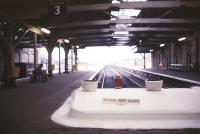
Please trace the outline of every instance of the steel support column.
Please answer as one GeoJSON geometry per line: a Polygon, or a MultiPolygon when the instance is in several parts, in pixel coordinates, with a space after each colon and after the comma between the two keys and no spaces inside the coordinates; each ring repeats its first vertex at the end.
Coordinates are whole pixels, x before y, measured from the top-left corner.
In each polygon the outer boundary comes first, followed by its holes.
{"type": "Polygon", "coordinates": [[[34,69],[36,69],[37,65],[37,35],[38,34],[34,33],[34,69]]]}
{"type": "Polygon", "coordinates": [[[171,64],[171,50],[170,52],[171,48],[170,50],[171,45],[168,45],[168,67],[167,68],[168,70],[171,64]]]}
{"type": "Polygon", "coordinates": [[[53,69],[52,64],[52,54],[54,47],[55,43],[54,45],[52,41],[49,37],[48,42],[49,43],[44,46],[46,47],[48,54],[48,71],[49,77],[52,77],[52,73],[53,69]]]}
{"type": "Polygon", "coordinates": [[[7,46],[5,46],[5,50],[4,65],[4,76],[5,86],[10,87],[16,86],[16,78],[12,76],[12,71],[11,73],[13,66],[14,68],[14,48],[13,43],[14,39],[13,32],[13,23],[10,21],[8,21],[8,26],[7,28],[8,32],[7,39],[5,39],[5,44],[6,42],[7,46]]]}
{"type": "Polygon", "coordinates": [[[78,56],[77,52],[77,48],[75,47],[74,48],[75,61],[76,66],[77,64],[78,56]]]}
{"type": "Polygon", "coordinates": [[[52,75],[52,51],[48,51],[48,73],[51,78],[52,75]]]}
{"type": "Polygon", "coordinates": [[[175,54],[175,49],[174,51],[175,47],[174,49],[175,45],[173,44],[174,43],[170,44],[170,64],[175,64],[175,58],[174,60],[175,54]]]}
{"type": "Polygon", "coordinates": [[[71,66],[73,72],[73,46],[71,49],[71,66]]]}
{"type": "Polygon", "coordinates": [[[67,44],[64,46],[65,56],[65,73],[66,73],[70,72],[68,70],[68,63],[69,65],[68,61],[68,57],[70,48],[67,44]]]}
{"type": "Polygon", "coordinates": [[[196,41],[196,71],[199,72],[200,71],[199,68],[199,37],[197,33],[195,36],[195,41],[196,39],[195,43],[196,41]]]}
{"type": "Polygon", "coordinates": [[[60,49],[61,47],[61,43],[59,43],[59,74],[61,74],[61,53],[60,49]]]}
{"type": "Polygon", "coordinates": [[[144,52],[144,69],[146,69],[146,54],[144,52]]]}

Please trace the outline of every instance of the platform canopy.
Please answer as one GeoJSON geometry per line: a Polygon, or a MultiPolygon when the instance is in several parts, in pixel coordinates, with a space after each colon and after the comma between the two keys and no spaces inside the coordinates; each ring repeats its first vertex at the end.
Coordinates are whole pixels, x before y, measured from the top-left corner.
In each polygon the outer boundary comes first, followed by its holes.
{"type": "MultiPolygon", "coordinates": [[[[0,27],[4,25],[5,18],[9,18],[16,23],[15,28],[16,32],[22,35],[29,31],[37,32],[39,34],[43,34],[40,28],[46,28],[51,33],[45,34],[44,38],[39,38],[39,42],[43,44],[47,43],[47,38],[50,37],[55,40],[60,39],[68,39],[71,44],[83,48],[89,46],[104,46],[127,45],[131,46],[135,45],[143,47],[144,45],[143,51],[147,47],[147,50],[159,48],[159,44],[165,43],[178,42],[178,38],[185,36],[189,37],[200,31],[200,0],[123,0],[14,0],[0,0],[0,27]]],[[[31,46],[33,42],[32,36],[31,34],[27,34],[21,38],[18,43],[23,47],[31,46]]]]}

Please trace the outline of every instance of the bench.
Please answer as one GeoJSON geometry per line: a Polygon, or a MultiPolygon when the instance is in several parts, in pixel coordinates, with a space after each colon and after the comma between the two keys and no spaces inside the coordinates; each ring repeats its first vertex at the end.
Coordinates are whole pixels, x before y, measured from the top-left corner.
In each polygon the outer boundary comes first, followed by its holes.
{"type": "Polygon", "coordinates": [[[5,83],[4,80],[0,79],[0,87],[5,87],[5,83]]]}
{"type": "Polygon", "coordinates": [[[30,82],[35,82],[39,81],[43,82],[47,80],[48,79],[48,75],[44,69],[41,74],[35,73],[33,72],[31,76],[30,77],[30,82]]]}
{"type": "Polygon", "coordinates": [[[185,67],[183,64],[170,64],[169,70],[182,71],[184,71],[185,67]]]}
{"type": "Polygon", "coordinates": [[[1,71],[0,73],[0,88],[3,87],[5,87],[5,81],[3,77],[3,73],[1,71]]]}

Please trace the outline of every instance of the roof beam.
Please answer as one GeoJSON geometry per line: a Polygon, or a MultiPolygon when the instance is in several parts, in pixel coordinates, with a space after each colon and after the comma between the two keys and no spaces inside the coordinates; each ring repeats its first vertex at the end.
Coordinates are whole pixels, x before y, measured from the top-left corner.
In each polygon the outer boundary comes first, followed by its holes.
{"type": "Polygon", "coordinates": [[[101,34],[99,35],[86,35],[76,36],[72,36],[68,38],[71,40],[76,40],[89,39],[97,39],[106,38],[110,38],[114,36],[111,34],[101,34]]]}
{"type": "Polygon", "coordinates": [[[14,41],[14,47],[16,47],[22,39],[29,31],[29,29],[26,29],[20,37],[18,37],[18,39],[14,41]]]}
{"type": "Polygon", "coordinates": [[[128,19],[112,20],[100,20],[94,21],[78,22],[71,23],[59,24],[53,24],[48,27],[53,28],[60,28],[64,27],[66,28],[71,27],[88,26],[101,25],[118,24],[176,24],[176,23],[180,24],[182,23],[184,24],[188,23],[186,24],[195,23],[200,23],[200,19],[189,19],[185,18],[179,19],[168,19],[152,18],[136,18],[134,19],[128,19]]]}
{"type": "MultiPolygon", "coordinates": [[[[112,38],[113,36],[113,34],[98,34],[100,35],[96,34],[98,35],[86,35],[76,36],[72,36],[68,39],[75,40],[89,39],[95,39],[108,38],[112,38]]],[[[135,35],[133,34],[129,34],[128,37],[132,37],[135,35]]],[[[123,35],[118,35],[121,37],[126,37],[128,36],[121,34],[123,35]]]]}
{"type": "MultiPolygon", "coordinates": [[[[118,3],[114,4],[112,3],[102,4],[98,4],[80,5],[72,5],[67,7],[68,11],[67,11],[68,13],[73,12],[91,11],[102,10],[107,10],[112,8],[113,7],[117,7],[121,9],[136,9],[155,8],[171,8],[190,7],[200,7],[200,2],[198,1],[163,1],[159,0],[161,1],[156,1],[138,2],[130,2],[118,3]]],[[[48,14],[48,12],[47,8],[38,8],[34,10],[28,10],[24,11],[24,10],[17,11],[13,11],[13,16],[15,16],[15,19],[27,19],[40,18],[41,14],[48,14]]]]}
{"type": "Polygon", "coordinates": [[[97,43],[79,43],[80,46],[103,46],[114,45],[114,43],[112,42],[99,42],[97,43]]]}
{"type": "Polygon", "coordinates": [[[158,46],[153,46],[150,45],[146,46],[137,46],[137,48],[141,50],[142,48],[142,50],[146,50],[147,48],[147,50],[152,49],[158,49],[160,47],[158,46]]]}
{"type": "Polygon", "coordinates": [[[121,40],[123,41],[117,40],[115,41],[114,39],[113,41],[109,41],[95,42],[80,42],[78,43],[86,45],[99,44],[108,44],[106,43],[111,44],[134,44],[138,45],[136,44],[140,45],[138,44],[142,45],[143,44],[156,45],[163,43],[168,43],[170,42],[160,41],[161,42],[157,41],[146,41],[142,42],[142,44],[140,44],[140,43],[136,41],[133,41],[129,40],[131,41],[127,41],[121,40]]]}
{"type": "Polygon", "coordinates": [[[136,27],[138,28],[123,28],[119,29],[113,28],[95,29],[86,29],[70,31],[64,30],[60,30],[60,29],[53,32],[55,32],[55,36],[64,36],[65,34],[70,35],[81,34],[98,33],[105,33],[118,31],[122,31],[137,32],[192,32],[199,31],[199,29],[195,28],[170,28],[172,27],[166,28],[154,28],[142,27],[144,28],[140,27],[141,28],[136,27]]]}
{"type": "Polygon", "coordinates": [[[68,12],[75,12],[90,11],[101,10],[105,10],[109,9],[113,7],[117,7],[121,9],[136,9],[153,8],[178,8],[183,6],[186,7],[200,7],[200,2],[196,1],[189,2],[175,1],[149,1],[145,2],[128,2],[112,4],[97,4],[83,5],[69,6],[68,8],[68,12]]]}
{"type": "Polygon", "coordinates": [[[137,34],[137,37],[149,37],[162,38],[173,38],[185,35],[189,35],[187,34],[182,34],[184,33],[178,34],[172,34],[174,33],[166,34],[157,34],[159,33],[155,34],[151,33],[149,34],[145,33],[147,34],[143,33],[141,34],[137,34]]]}
{"type": "MultiPolygon", "coordinates": [[[[30,30],[28,31],[31,31],[37,34],[42,35],[42,33],[39,28],[36,27],[21,21],[16,21],[16,22],[21,24],[25,26],[30,30]]],[[[12,21],[16,18],[2,11],[0,11],[0,15],[4,16],[11,21],[12,21]]]]}
{"type": "Polygon", "coordinates": [[[96,41],[97,42],[93,41],[95,42],[83,42],[81,41],[77,43],[82,44],[86,44],[84,45],[88,44],[86,45],[99,44],[105,43],[120,44],[130,44],[141,45],[145,44],[152,45],[158,45],[164,43],[171,43],[175,41],[165,41],[167,40],[163,41],[162,40],[158,41],[144,41],[140,44],[138,41],[126,40],[128,41],[124,40],[121,41],[119,40],[113,41],[115,40],[111,41],[104,41],[100,42],[96,41]]]}
{"type": "MultiPolygon", "coordinates": [[[[174,38],[182,36],[190,36],[187,34],[182,34],[184,33],[178,34],[172,34],[174,33],[168,34],[162,34],[164,33],[160,34],[156,33],[157,34],[153,33],[139,33],[134,37],[139,38],[145,38],[147,37],[156,38],[160,37],[158,38],[174,38]]],[[[95,34],[90,35],[86,35],[72,36],[68,38],[71,40],[78,40],[91,39],[95,39],[108,38],[112,38],[113,36],[113,34],[109,34],[105,33],[107,34],[101,34],[93,35],[95,34]]],[[[128,37],[132,37],[136,34],[129,34],[128,37]]],[[[121,34],[123,35],[118,35],[121,37],[126,37],[128,36],[121,34]]]]}
{"type": "Polygon", "coordinates": [[[96,42],[101,42],[108,41],[112,41],[112,38],[106,38],[104,39],[83,39],[79,40],[81,39],[76,39],[76,41],[85,42],[85,43],[96,42]]]}

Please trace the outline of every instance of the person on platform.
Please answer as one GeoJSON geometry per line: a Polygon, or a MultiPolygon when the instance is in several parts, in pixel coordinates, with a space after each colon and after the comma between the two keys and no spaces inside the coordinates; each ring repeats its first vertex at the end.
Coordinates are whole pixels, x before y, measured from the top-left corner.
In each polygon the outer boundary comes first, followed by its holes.
{"type": "Polygon", "coordinates": [[[34,70],[33,71],[33,75],[36,81],[39,80],[43,81],[44,79],[44,71],[42,70],[43,64],[39,64],[37,68],[34,70]]]}

